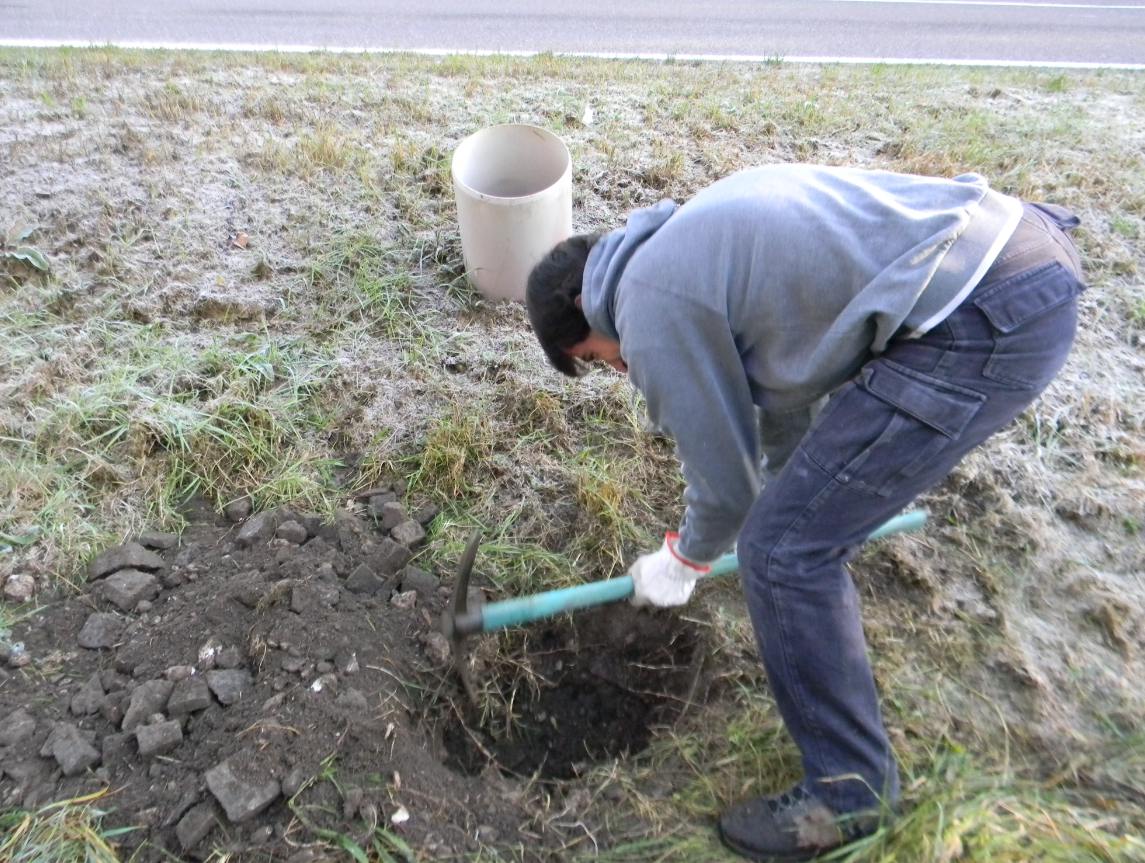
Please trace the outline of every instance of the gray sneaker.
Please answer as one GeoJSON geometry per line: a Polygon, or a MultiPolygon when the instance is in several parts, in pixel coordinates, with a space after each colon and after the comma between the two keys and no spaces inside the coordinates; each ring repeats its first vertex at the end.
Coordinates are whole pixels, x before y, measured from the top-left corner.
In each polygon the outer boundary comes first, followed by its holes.
{"type": "Polygon", "coordinates": [[[779,795],[754,798],[735,805],[723,813],[719,820],[719,835],[723,843],[734,852],[759,863],[791,863],[809,860],[874,831],[878,825],[878,816],[865,814],[861,817],[842,817],[800,784],[779,795]]]}

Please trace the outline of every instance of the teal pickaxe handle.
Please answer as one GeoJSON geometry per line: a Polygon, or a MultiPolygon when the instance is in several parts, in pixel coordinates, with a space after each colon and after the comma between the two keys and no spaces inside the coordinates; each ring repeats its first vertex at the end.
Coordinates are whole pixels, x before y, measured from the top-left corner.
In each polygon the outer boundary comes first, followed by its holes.
{"type": "MultiPolygon", "coordinates": [[[[632,577],[628,574],[615,578],[547,591],[530,596],[494,602],[455,617],[452,623],[454,633],[459,636],[490,631],[530,622],[562,613],[630,598],[634,591],[632,577]]],[[[927,521],[927,512],[916,510],[896,516],[874,531],[867,539],[872,540],[899,533],[912,532],[921,529],[927,521]]],[[[716,560],[705,577],[715,577],[738,571],[738,560],[735,552],[730,552],[716,560]]]]}

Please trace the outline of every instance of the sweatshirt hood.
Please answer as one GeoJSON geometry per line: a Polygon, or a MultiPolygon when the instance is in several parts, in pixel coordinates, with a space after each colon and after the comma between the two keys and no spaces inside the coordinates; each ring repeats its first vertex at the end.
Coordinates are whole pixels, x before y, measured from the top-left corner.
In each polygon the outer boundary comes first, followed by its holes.
{"type": "Polygon", "coordinates": [[[613,340],[619,341],[615,320],[615,308],[617,288],[625,268],[634,253],[650,237],[672,216],[678,206],[673,200],[666,199],[653,206],[637,210],[630,214],[625,227],[610,232],[599,239],[591,249],[585,267],[582,285],[582,310],[591,328],[613,340]]]}

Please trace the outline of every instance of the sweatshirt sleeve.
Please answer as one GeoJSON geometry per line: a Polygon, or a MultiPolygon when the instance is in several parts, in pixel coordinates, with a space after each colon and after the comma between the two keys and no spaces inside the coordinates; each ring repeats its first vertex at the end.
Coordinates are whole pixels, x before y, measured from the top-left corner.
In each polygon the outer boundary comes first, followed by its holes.
{"type": "Polygon", "coordinates": [[[639,303],[622,311],[618,318],[623,353],[632,381],[645,397],[650,419],[675,440],[687,487],[684,494],[685,511],[678,548],[683,556],[700,563],[714,560],[734,543],[748,511],[759,491],[760,440],[758,419],[747,378],[726,316],[685,298],[668,298],[660,294],[654,303],[639,303]]]}

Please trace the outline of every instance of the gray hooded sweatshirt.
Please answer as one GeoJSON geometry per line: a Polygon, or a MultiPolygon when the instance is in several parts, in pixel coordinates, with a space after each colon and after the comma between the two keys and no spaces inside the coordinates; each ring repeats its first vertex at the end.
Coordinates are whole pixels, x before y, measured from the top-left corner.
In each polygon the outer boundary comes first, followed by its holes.
{"type": "Polygon", "coordinates": [[[583,281],[583,310],[592,329],[619,341],[631,380],[646,399],[650,419],[675,439],[687,484],[679,550],[692,561],[711,561],[731,546],[761,486],[761,459],[769,473],[778,472],[808,427],[816,404],[886,348],[892,337],[920,336],[945,318],[977,284],[1021,219],[1022,203],[989,189],[983,177],[970,174],[948,180],[857,169],[785,164],[746,170],[713,184],[681,207],[669,200],[631,214],[625,227],[602,236],[589,254],[583,281]]]}

